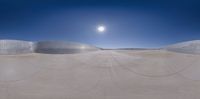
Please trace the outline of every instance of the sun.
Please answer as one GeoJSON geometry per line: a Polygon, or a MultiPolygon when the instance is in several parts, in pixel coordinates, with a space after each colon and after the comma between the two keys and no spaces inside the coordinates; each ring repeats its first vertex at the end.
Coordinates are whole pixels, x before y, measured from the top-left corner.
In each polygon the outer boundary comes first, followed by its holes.
{"type": "Polygon", "coordinates": [[[100,33],[105,32],[106,28],[105,26],[101,25],[100,24],[97,28],[97,31],[100,33]]]}

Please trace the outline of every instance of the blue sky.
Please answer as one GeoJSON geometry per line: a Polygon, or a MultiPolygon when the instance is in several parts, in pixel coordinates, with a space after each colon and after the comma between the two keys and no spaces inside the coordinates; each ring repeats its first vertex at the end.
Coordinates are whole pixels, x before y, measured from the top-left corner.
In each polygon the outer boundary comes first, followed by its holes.
{"type": "Polygon", "coordinates": [[[5,0],[0,2],[0,39],[15,39],[36,41],[45,40],[58,40],[71,41],[95,45],[95,46],[107,48],[142,47],[159,47],[178,42],[192,40],[200,39],[200,2],[196,0],[134,0],[68,0],[17,0],[5,0]],[[106,26],[106,31],[104,34],[100,34],[96,31],[96,27],[102,24],[106,26]]]}

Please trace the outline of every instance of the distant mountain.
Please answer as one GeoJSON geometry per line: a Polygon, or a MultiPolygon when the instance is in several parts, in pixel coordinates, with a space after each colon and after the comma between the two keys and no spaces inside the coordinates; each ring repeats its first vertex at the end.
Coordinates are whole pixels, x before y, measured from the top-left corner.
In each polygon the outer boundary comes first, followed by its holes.
{"type": "Polygon", "coordinates": [[[118,50],[149,50],[145,48],[117,48],[119,49],[115,49],[118,50]]]}
{"type": "Polygon", "coordinates": [[[120,48],[108,49],[102,48],[102,50],[158,50],[155,48],[120,48]]]}
{"type": "Polygon", "coordinates": [[[200,40],[195,40],[191,41],[188,41],[175,44],[164,47],[164,49],[169,50],[167,51],[172,51],[185,53],[196,54],[200,54],[200,40]]]}

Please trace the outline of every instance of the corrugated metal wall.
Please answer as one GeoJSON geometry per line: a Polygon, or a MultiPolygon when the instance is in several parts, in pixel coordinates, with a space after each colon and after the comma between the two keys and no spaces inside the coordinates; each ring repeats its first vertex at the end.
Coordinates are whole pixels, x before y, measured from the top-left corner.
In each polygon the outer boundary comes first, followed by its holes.
{"type": "Polygon", "coordinates": [[[35,42],[24,41],[14,40],[0,40],[0,54],[15,54],[32,53],[34,52],[39,53],[56,54],[66,54],[77,53],[93,51],[99,50],[99,48],[93,46],[82,44],[70,42],[51,41],[47,41],[35,42]]]}
{"type": "Polygon", "coordinates": [[[32,53],[33,51],[32,47],[33,43],[31,42],[25,41],[11,40],[0,40],[0,54],[17,54],[28,53],[32,53]]]}
{"type": "Polygon", "coordinates": [[[86,52],[100,50],[96,47],[83,44],[76,43],[72,42],[67,42],[51,41],[40,41],[42,42],[38,42],[36,45],[36,49],[35,52],[39,53],[43,53],[58,54],[66,53],[70,54],[73,53],[77,53],[86,52]]]}

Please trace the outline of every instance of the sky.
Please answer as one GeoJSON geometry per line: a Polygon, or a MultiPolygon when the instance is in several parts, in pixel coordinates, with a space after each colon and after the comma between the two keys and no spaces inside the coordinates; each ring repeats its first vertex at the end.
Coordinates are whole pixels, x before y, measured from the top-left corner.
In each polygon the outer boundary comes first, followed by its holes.
{"type": "Polygon", "coordinates": [[[68,41],[90,44],[98,47],[107,48],[155,48],[164,46],[184,41],[195,40],[200,40],[200,1],[196,0],[0,0],[0,39],[14,39],[18,40],[39,41],[49,40],[68,41]],[[100,25],[106,26],[106,29],[103,33],[99,33],[96,28],[100,25]]]}

